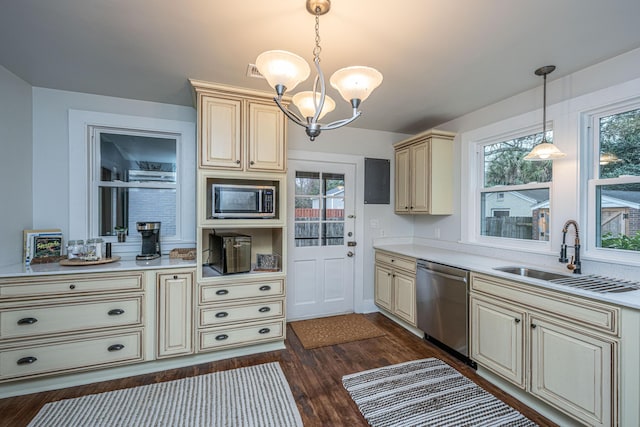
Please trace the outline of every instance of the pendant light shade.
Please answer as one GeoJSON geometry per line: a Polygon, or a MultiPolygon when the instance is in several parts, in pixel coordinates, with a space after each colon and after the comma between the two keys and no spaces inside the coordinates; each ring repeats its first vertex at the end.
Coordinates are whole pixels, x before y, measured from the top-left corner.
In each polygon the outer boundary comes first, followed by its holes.
{"type": "Polygon", "coordinates": [[[532,149],[530,153],[525,156],[523,160],[534,161],[540,161],[560,159],[566,156],[566,154],[561,152],[556,146],[546,140],[546,79],[548,74],[554,71],[556,67],[553,64],[536,69],[535,74],[539,76],[543,76],[544,85],[543,88],[543,134],[542,141],[532,149]]]}
{"type": "MultiPolygon", "coordinates": [[[[315,113],[320,100],[318,94],[313,92],[314,91],[305,91],[295,94],[292,98],[292,102],[300,111],[303,117],[308,118],[312,118],[315,113]]],[[[319,120],[326,114],[334,110],[336,105],[334,100],[330,96],[325,96],[323,107],[318,117],[319,120]]]]}
{"type": "Polygon", "coordinates": [[[330,81],[331,86],[338,90],[345,101],[352,103],[352,100],[359,100],[360,103],[366,100],[373,90],[377,88],[382,82],[383,78],[382,74],[373,68],[364,66],[353,66],[339,69],[331,76],[330,81]]]}
{"type": "Polygon", "coordinates": [[[256,66],[261,74],[265,77],[269,85],[277,91],[281,90],[283,95],[286,90],[292,90],[300,83],[308,78],[310,73],[310,69],[306,61],[298,55],[282,50],[272,50],[261,53],[256,60],[256,66]]]}

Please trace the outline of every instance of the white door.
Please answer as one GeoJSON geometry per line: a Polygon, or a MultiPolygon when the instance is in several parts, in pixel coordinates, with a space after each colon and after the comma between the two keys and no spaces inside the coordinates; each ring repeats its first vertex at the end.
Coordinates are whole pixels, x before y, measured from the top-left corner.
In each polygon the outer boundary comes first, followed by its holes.
{"type": "Polygon", "coordinates": [[[287,315],[290,319],[312,318],[353,312],[354,268],[354,261],[357,251],[356,246],[349,246],[349,242],[356,243],[355,228],[355,165],[351,164],[320,162],[291,161],[289,165],[288,192],[291,201],[288,208],[289,227],[288,244],[287,315]]]}

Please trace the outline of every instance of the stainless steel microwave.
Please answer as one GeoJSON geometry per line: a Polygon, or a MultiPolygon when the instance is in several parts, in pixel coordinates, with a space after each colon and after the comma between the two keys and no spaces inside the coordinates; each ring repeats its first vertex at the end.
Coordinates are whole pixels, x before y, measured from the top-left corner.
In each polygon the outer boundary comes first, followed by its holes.
{"type": "Polygon", "coordinates": [[[212,184],[212,218],[275,218],[276,194],[276,188],[273,186],[259,186],[227,184],[212,184]]]}

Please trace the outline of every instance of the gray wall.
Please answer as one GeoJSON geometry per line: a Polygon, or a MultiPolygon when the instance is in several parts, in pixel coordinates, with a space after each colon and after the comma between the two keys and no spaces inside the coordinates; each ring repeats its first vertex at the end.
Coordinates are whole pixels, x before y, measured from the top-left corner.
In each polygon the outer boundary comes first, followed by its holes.
{"type": "Polygon", "coordinates": [[[0,220],[0,267],[20,262],[22,258],[22,230],[32,228],[32,144],[32,89],[30,85],[0,66],[0,193],[1,197],[0,220]]]}

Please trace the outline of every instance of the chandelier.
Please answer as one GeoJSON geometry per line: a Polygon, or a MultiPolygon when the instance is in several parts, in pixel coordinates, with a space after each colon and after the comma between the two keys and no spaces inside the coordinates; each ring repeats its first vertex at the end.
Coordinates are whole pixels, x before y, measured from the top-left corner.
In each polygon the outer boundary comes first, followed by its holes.
{"type": "Polygon", "coordinates": [[[315,16],[315,46],[313,50],[313,61],[316,71],[316,75],[312,90],[296,93],[291,99],[302,115],[298,115],[283,105],[282,99],[285,92],[293,90],[298,84],[307,79],[310,73],[310,69],[306,61],[299,56],[290,52],[281,50],[273,50],[264,52],[258,56],[255,63],[258,70],[266,79],[269,84],[276,92],[275,102],[288,118],[297,124],[305,128],[307,134],[312,142],[324,130],[334,129],[347,125],[360,117],[361,113],[358,109],[360,105],[383,80],[382,74],[373,68],[364,66],[352,66],[340,69],[331,76],[330,83],[351,106],[353,116],[326,124],[319,123],[320,119],[335,108],[335,101],[326,94],[325,80],[320,65],[320,56],[321,50],[319,28],[319,17],[329,12],[331,5],[330,0],[306,0],[307,11],[315,16]]]}
{"type": "Polygon", "coordinates": [[[553,64],[536,69],[534,73],[539,76],[543,76],[544,81],[543,98],[543,130],[541,143],[535,146],[530,153],[525,156],[523,160],[536,161],[553,160],[562,158],[566,156],[566,154],[562,152],[554,145],[546,140],[546,83],[547,75],[554,71],[556,67],[553,64]]]}

